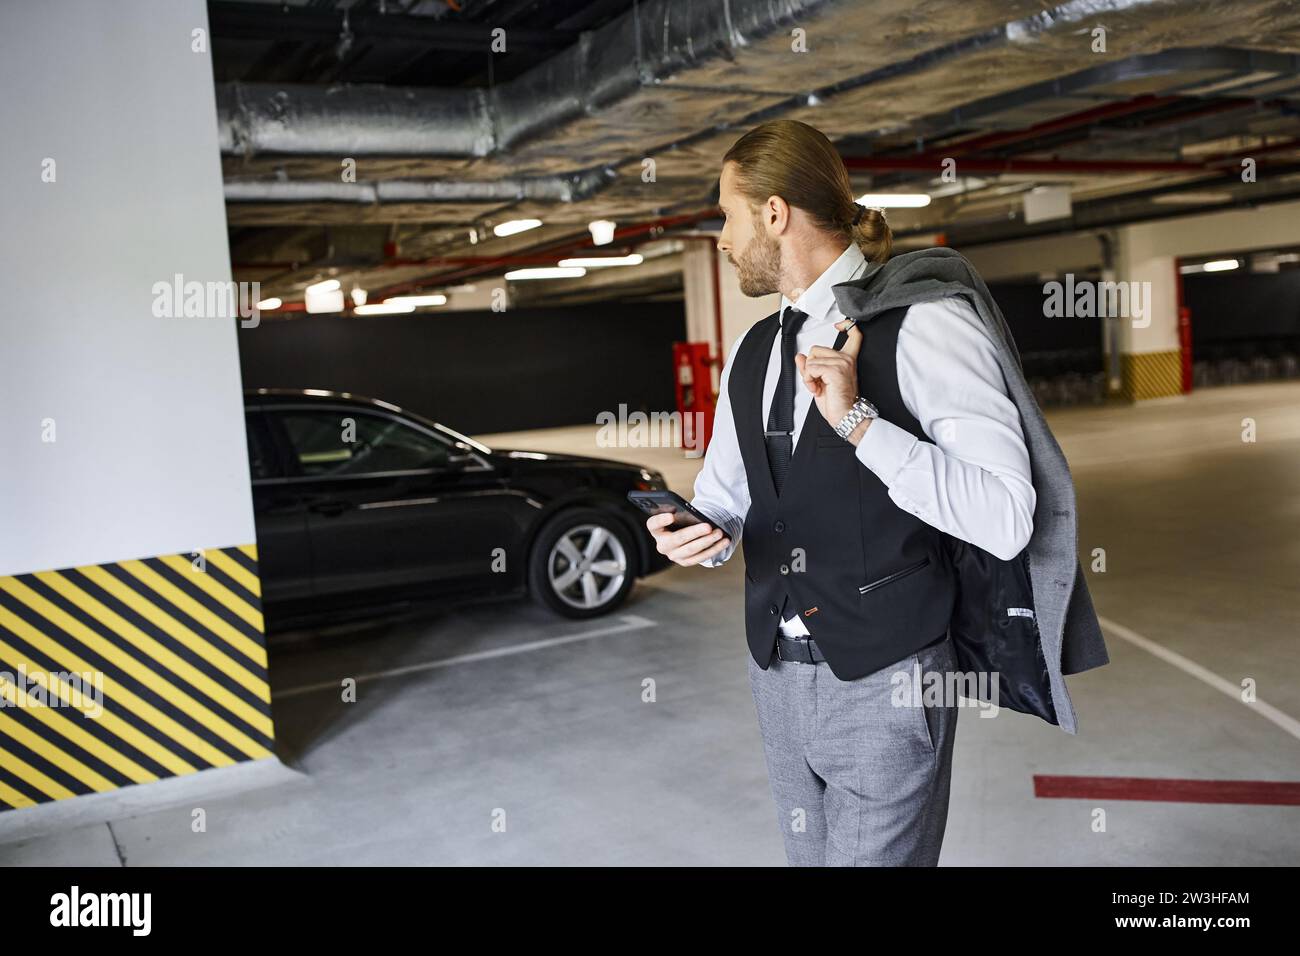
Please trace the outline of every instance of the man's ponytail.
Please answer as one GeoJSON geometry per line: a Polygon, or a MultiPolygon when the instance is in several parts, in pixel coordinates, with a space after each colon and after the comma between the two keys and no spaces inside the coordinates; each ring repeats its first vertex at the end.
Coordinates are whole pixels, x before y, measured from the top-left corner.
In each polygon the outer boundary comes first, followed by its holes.
{"type": "Polygon", "coordinates": [[[851,237],[868,261],[885,262],[892,253],[892,231],[889,226],[883,209],[863,206],[855,202],[853,206],[854,212],[851,216],[847,227],[851,237]]]}

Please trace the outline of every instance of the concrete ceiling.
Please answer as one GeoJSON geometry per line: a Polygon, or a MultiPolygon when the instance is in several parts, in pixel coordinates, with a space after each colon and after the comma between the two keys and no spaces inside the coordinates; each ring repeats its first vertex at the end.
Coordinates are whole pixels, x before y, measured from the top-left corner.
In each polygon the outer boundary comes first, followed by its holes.
{"type": "MultiPolygon", "coordinates": [[[[613,253],[712,224],[720,156],[745,130],[768,118],[795,118],[820,128],[838,145],[859,191],[925,192],[937,197],[926,209],[888,212],[900,242],[930,243],[938,233],[956,247],[1067,229],[1091,229],[1194,210],[1262,203],[1300,196],[1300,4],[1268,0],[1223,4],[1206,0],[1077,0],[1050,8],[1029,0],[763,0],[580,2],[383,2],[213,3],[209,3],[233,258],[239,279],[261,279],[265,293],[300,300],[303,286],[327,274],[375,291],[432,290],[527,262],[547,264],[590,245],[585,225],[596,218],[619,222],[613,253]],[[1025,191],[1051,184],[1071,187],[1073,218],[1029,226],[1022,214],[1025,191]],[[502,240],[491,234],[493,224],[517,218],[540,218],[545,226],[502,240]],[[1241,182],[1242,157],[1257,162],[1257,182],[1241,182]],[[355,183],[340,176],[346,160],[355,164],[355,183]],[[955,160],[956,177],[941,177],[944,160],[955,160]]],[[[590,284],[593,298],[637,293],[604,276],[590,284]]],[[[647,295],[664,295],[662,276],[645,282],[626,271],[647,295]]]]}

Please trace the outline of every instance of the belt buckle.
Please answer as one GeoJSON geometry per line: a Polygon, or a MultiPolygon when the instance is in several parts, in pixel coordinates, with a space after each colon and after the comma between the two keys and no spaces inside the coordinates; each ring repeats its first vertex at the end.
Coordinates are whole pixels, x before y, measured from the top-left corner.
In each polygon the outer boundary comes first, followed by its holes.
{"type": "Polygon", "coordinates": [[[815,663],[809,641],[812,639],[796,638],[782,636],[778,637],[776,648],[778,659],[783,662],[792,663],[811,664],[815,663]],[[804,654],[798,658],[787,659],[781,656],[781,641],[784,639],[799,644],[804,654]]]}

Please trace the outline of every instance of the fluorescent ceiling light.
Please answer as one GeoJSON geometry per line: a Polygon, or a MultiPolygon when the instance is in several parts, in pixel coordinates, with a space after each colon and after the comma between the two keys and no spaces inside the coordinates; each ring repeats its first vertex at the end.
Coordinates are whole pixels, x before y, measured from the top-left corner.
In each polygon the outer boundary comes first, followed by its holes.
{"type": "Polygon", "coordinates": [[[624,266],[642,264],[643,256],[634,253],[629,255],[616,257],[598,257],[572,258],[559,260],[558,267],[579,267],[596,268],[612,266],[624,266]]]}
{"type": "Polygon", "coordinates": [[[360,305],[355,307],[353,311],[358,315],[375,315],[408,313],[413,312],[415,307],[409,304],[392,303],[387,301],[381,304],[360,305]]]}
{"type": "Polygon", "coordinates": [[[344,310],[344,299],[342,291],[336,288],[332,290],[313,293],[309,291],[305,298],[305,307],[307,312],[312,314],[327,313],[338,313],[344,310]]]}
{"type": "Polygon", "coordinates": [[[493,227],[493,231],[496,236],[503,237],[522,232],[542,225],[541,220],[535,219],[521,219],[504,222],[493,227]]]}
{"type": "Polygon", "coordinates": [[[307,295],[331,292],[340,288],[340,282],[336,279],[330,279],[307,286],[305,291],[307,295]]]}
{"type": "Polygon", "coordinates": [[[1195,192],[1190,191],[1178,193],[1169,193],[1152,197],[1152,202],[1159,204],[1215,204],[1229,202],[1233,198],[1231,194],[1226,192],[1202,191],[1195,192]]]}
{"type": "Polygon", "coordinates": [[[586,269],[578,267],[567,268],[563,267],[531,267],[506,272],[504,277],[508,280],[563,278],[574,278],[584,276],[586,269]]]}
{"type": "Polygon", "coordinates": [[[1203,263],[1198,263],[1180,266],[1180,274],[1196,274],[1204,272],[1211,272],[1230,271],[1239,268],[1240,262],[1234,258],[1224,260],[1214,260],[1203,263]]]}
{"type": "Polygon", "coordinates": [[[928,194],[920,193],[910,194],[901,193],[897,194],[864,194],[856,200],[861,204],[869,207],[892,208],[920,208],[930,205],[931,198],[928,194]]]}
{"type": "Polygon", "coordinates": [[[445,304],[447,300],[446,296],[442,294],[423,295],[391,297],[384,300],[384,304],[409,305],[413,308],[425,306],[437,306],[445,304]]]}
{"type": "Polygon", "coordinates": [[[354,287],[351,291],[351,296],[354,306],[361,306],[366,304],[368,294],[366,290],[354,287]]]}
{"type": "Polygon", "coordinates": [[[277,297],[271,297],[258,302],[256,306],[259,310],[268,311],[280,308],[282,304],[282,300],[277,297]]]}

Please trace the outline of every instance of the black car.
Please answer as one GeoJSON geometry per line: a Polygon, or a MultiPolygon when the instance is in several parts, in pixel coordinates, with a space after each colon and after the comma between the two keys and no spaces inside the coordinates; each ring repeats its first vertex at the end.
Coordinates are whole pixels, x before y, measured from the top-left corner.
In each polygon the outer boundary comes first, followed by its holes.
{"type": "Polygon", "coordinates": [[[348,393],[294,389],[261,389],[245,391],[246,419],[263,601],[269,627],[322,614],[421,600],[530,593],[554,611],[572,618],[597,617],[624,601],[636,578],[665,568],[668,562],[656,551],[641,514],[625,499],[628,491],[666,488],[662,474],[633,465],[590,457],[490,448],[449,428],[385,402],[348,393]]]}

